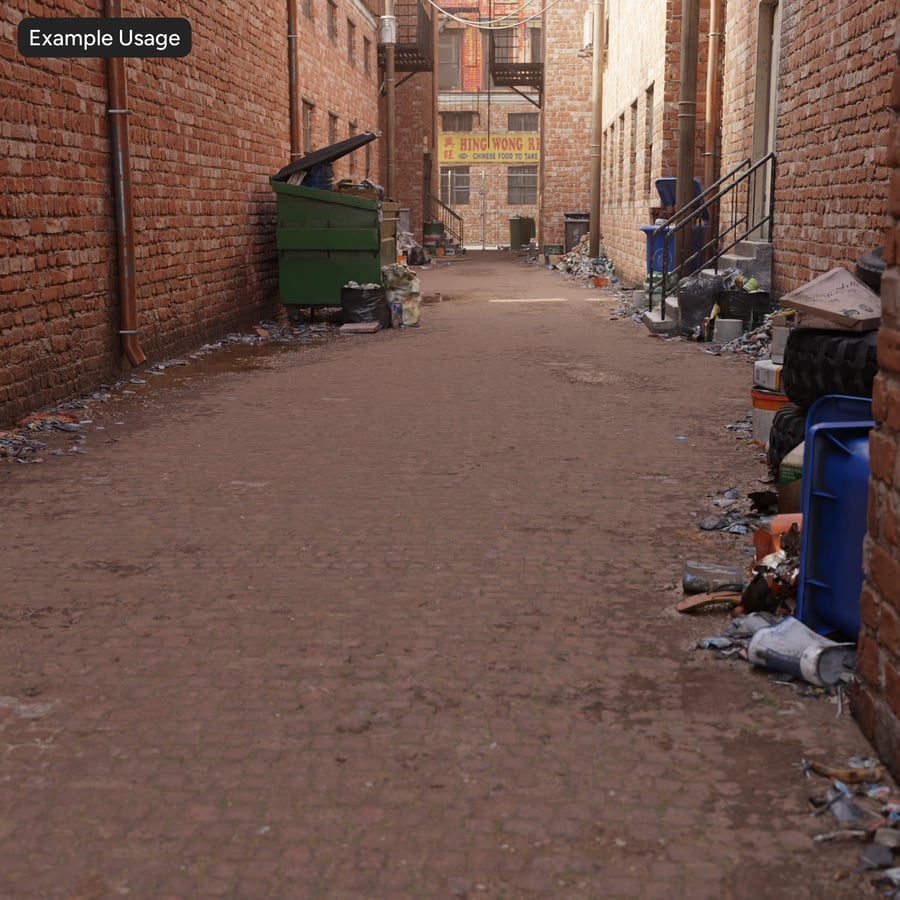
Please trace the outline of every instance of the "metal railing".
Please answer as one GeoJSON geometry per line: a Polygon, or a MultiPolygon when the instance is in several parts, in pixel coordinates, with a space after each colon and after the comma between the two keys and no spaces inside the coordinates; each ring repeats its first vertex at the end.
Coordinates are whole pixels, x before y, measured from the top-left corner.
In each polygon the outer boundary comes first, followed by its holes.
{"type": "Polygon", "coordinates": [[[665,319],[665,301],[674,291],[674,285],[683,277],[704,267],[711,267],[717,273],[720,258],[743,241],[755,236],[759,240],[770,240],[774,202],[775,154],[771,153],[752,164],[748,158],[696,196],[693,200],[648,234],[651,250],[655,250],[662,239],[662,269],[659,286],[655,284],[652,263],[655,252],[648,253],[649,298],[648,309],[653,309],[654,294],[659,296],[661,317],[665,319]],[[677,266],[669,267],[679,243],[690,249],[677,266]]]}
{"type": "Polygon", "coordinates": [[[452,242],[460,246],[464,246],[464,222],[462,217],[438,198],[433,195],[429,195],[430,204],[429,217],[432,221],[440,221],[443,225],[444,235],[452,240],[452,242]]]}

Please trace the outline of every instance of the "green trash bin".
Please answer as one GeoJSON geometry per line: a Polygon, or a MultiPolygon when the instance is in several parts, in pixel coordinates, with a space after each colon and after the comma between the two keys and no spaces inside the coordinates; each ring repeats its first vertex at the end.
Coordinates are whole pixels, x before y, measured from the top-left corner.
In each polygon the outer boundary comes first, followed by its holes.
{"type": "Polygon", "coordinates": [[[288,183],[289,179],[346,155],[376,137],[375,133],[367,132],[312,153],[285,167],[269,179],[276,196],[277,218],[276,242],[278,257],[280,298],[285,305],[312,307],[341,307],[341,287],[350,282],[381,284],[382,252],[387,253],[392,244],[391,226],[396,224],[395,203],[388,211],[387,225],[383,217],[382,201],[340,192],[288,183]]]}

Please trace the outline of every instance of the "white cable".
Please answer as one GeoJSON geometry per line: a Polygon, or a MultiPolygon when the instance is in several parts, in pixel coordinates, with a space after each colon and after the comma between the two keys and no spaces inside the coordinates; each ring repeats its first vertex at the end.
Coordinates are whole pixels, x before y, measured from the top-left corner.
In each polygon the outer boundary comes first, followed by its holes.
{"type": "MultiPolygon", "coordinates": [[[[535,14],[524,18],[510,25],[500,25],[496,24],[509,18],[511,13],[497,19],[486,22],[476,22],[456,15],[439,6],[434,0],[426,0],[430,5],[443,15],[461,24],[481,30],[500,30],[514,28],[521,24],[541,17],[545,12],[559,4],[563,0],[553,0],[535,14]]],[[[519,10],[530,4],[525,3],[519,10]]]]}

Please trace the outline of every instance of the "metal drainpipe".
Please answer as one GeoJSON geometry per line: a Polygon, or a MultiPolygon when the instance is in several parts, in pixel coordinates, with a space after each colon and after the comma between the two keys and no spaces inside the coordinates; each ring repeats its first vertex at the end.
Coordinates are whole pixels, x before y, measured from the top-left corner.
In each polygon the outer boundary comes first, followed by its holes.
{"type": "Polygon", "coordinates": [[[603,69],[605,50],[605,7],[604,0],[593,0],[593,21],[592,42],[593,46],[591,100],[591,146],[590,169],[591,187],[589,225],[589,252],[592,258],[599,256],[601,195],[602,181],[602,114],[603,92],[603,69]]]}
{"type": "MultiPolygon", "coordinates": [[[[112,160],[120,310],[120,332],[122,349],[134,367],[147,360],[138,342],[138,322],[135,283],[135,251],[133,209],[133,199],[127,118],[128,114],[124,58],[108,58],[107,63],[112,160]]],[[[121,3],[117,0],[105,0],[105,16],[109,18],[121,18],[121,3]]]]}
{"type": "MultiPolygon", "coordinates": [[[[704,187],[709,187],[717,180],[719,160],[718,152],[719,136],[718,132],[721,113],[721,99],[719,87],[721,38],[722,0],[711,0],[706,88],[705,152],[704,157],[704,187]]],[[[718,227],[718,203],[711,209],[709,232],[705,241],[710,242],[717,233],[718,227]]]]}
{"type": "MultiPolygon", "coordinates": [[[[676,209],[684,209],[693,199],[694,147],[696,127],[696,107],[699,16],[699,0],[683,0],[682,9],[681,67],[681,85],[678,109],[678,140],[676,198],[676,209]]],[[[692,237],[692,227],[688,226],[682,229],[676,242],[675,255],[676,270],[680,268],[691,255],[692,237]]]]}
{"type": "Polygon", "coordinates": [[[291,160],[301,157],[303,153],[302,148],[301,117],[299,113],[300,103],[299,62],[298,46],[299,38],[299,19],[298,0],[287,0],[288,26],[289,99],[289,112],[291,160]]]}

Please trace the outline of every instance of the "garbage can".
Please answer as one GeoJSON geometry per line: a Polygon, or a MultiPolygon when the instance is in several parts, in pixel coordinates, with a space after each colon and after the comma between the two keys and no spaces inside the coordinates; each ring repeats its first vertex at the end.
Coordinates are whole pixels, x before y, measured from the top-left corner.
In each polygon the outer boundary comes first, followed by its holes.
{"type": "MultiPolygon", "coordinates": [[[[308,186],[307,174],[321,172],[321,168],[378,137],[374,132],[365,132],[312,153],[286,166],[270,178],[270,184],[276,195],[277,230],[276,237],[279,271],[279,292],[283,304],[310,307],[341,307],[341,288],[348,282],[381,283],[382,222],[382,201],[338,191],[308,186]]],[[[386,228],[396,224],[395,211],[386,228]]]]}
{"type": "Polygon", "coordinates": [[[564,213],[565,247],[566,252],[572,251],[579,242],[584,234],[588,233],[589,227],[590,216],[588,212],[569,212],[564,213]]]}
{"type": "MultiPolygon", "coordinates": [[[[640,229],[646,236],[647,271],[648,275],[654,272],[672,272],[675,268],[675,247],[674,236],[669,228],[662,229],[657,235],[653,235],[658,225],[642,225],[640,229]]],[[[699,254],[705,242],[705,231],[709,221],[709,210],[704,210],[698,214],[696,223],[691,226],[691,255],[699,254]]],[[[655,183],[662,205],[667,209],[674,209],[676,200],[676,177],[658,178],[655,183]]],[[[693,181],[694,198],[698,199],[702,193],[702,185],[696,177],[693,181]]],[[[699,257],[692,262],[691,272],[695,272],[703,267],[703,259],[699,257]]]]}
{"type": "Polygon", "coordinates": [[[437,247],[442,243],[444,234],[444,226],[443,222],[437,220],[434,220],[423,223],[423,248],[432,256],[436,256],[437,247]]]}
{"type": "Polygon", "coordinates": [[[670,272],[674,271],[675,252],[674,237],[669,227],[665,227],[658,233],[654,235],[658,225],[644,225],[639,227],[646,237],[646,268],[648,276],[654,272],[670,272]]]}

